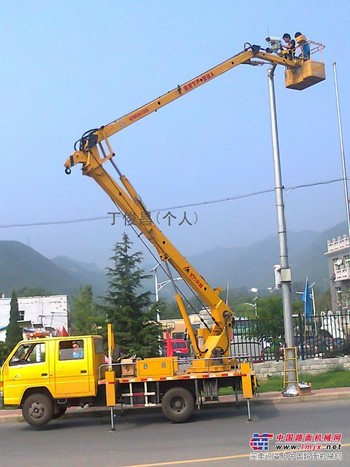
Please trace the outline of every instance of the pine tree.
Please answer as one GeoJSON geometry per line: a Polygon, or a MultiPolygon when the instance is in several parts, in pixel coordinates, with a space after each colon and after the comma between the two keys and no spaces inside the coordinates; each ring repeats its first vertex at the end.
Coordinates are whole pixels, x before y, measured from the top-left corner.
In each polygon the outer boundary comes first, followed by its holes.
{"type": "Polygon", "coordinates": [[[120,347],[121,354],[128,355],[136,354],[140,358],[149,357],[158,355],[159,344],[158,339],[160,332],[159,325],[156,321],[156,307],[151,307],[151,291],[142,291],[142,281],[149,278],[140,267],[142,256],[142,252],[131,253],[132,243],[125,232],[121,241],[115,245],[114,254],[111,259],[114,263],[114,267],[107,268],[109,278],[107,295],[105,299],[107,306],[107,320],[114,325],[115,341],[120,347]]]}
{"type": "MultiPolygon", "coordinates": [[[[0,368],[2,365],[9,353],[9,351],[7,347],[5,342],[0,341],[0,368]]],[[[1,408],[1,399],[0,401],[0,410],[1,408]]],[[[9,349],[12,350],[12,349],[13,348],[9,349]]]]}
{"type": "Polygon", "coordinates": [[[12,349],[19,341],[23,339],[22,330],[18,323],[20,316],[17,297],[15,290],[13,290],[11,298],[10,307],[10,316],[9,325],[7,326],[6,337],[5,343],[7,348],[12,350],[12,349]]]}
{"type": "Polygon", "coordinates": [[[71,330],[73,335],[105,334],[104,333],[106,327],[105,317],[102,313],[100,307],[94,302],[93,291],[91,285],[86,285],[80,290],[80,294],[78,296],[74,296],[72,300],[71,317],[71,330]]]}

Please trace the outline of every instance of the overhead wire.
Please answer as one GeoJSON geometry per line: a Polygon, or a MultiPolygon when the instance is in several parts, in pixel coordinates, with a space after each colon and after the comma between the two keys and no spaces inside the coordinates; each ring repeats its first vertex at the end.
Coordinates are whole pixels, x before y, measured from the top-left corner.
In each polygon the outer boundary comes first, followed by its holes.
{"type": "MultiPolygon", "coordinates": [[[[206,206],[204,205],[216,204],[238,200],[274,192],[275,188],[262,190],[240,195],[217,199],[171,206],[172,207],[164,207],[150,210],[147,212],[151,213],[168,211],[176,209],[181,209],[191,207],[206,206]]],[[[0,225],[0,229],[23,227],[30,227],[51,225],[70,224],[95,221],[106,220],[110,219],[110,216],[97,216],[99,217],[84,218],[80,218],[68,220],[59,220],[39,222],[8,224],[4,224],[0,225]]],[[[338,178],[329,180],[291,186],[289,187],[282,187],[285,192],[299,189],[331,184],[338,182],[344,182],[344,178],[338,178]]],[[[350,176],[345,179],[350,181],[350,176]]]]}
{"type": "MultiPolygon", "coordinates": [[[[176,209],[181,209],[185,208],[202,206],[238,200],[274,192],[276,188],[273,188],[229,197],[212,200],[208,200],[200,202],[178,205],[150,210],[149,213],[168,211],[176,209]]],[[[81,218],[67,220],[40,222],[24,223],[0,225],[0,229],[23,227],[30,227],[50,225],[56,225],[69,224],[105,220],[110,219],[110,216],[97,216],[99,217],[81,218]]],[[[138,232],[131,222],[128,222],[128,224],[154,259],[159,265],[165,274],[173,283],[177,291],[190,308],[196,313],[204,325],[207,327],[207,324],[193,305],[175,283],[169,275],[169,273],[159,260],[152,249],[149,247],[148,243],[144,241],[143,234],[138,232]]],[[[339,178],[330,180],[314,182],[306,184],[296,185],[289,187],[281,187],[286,193],[293,190],[329,184],[339,182],[343,182],[345,178],[339,178]]],[[[203,308],[205,306],[198,296],[189,286],[185,281],[188,288],[193,294],[203,308]]],[[[117,204],[116,206],[121,217],[125,217],[125,216],[117,204]]],[[[113,181],[113,179],[110,174],[106,171],[109,178],[113,181]]],[[[115,216],[116,213],[109,213],[115,216]]],[[[130,208],[133,210],[131,205],[130,208]]]]}

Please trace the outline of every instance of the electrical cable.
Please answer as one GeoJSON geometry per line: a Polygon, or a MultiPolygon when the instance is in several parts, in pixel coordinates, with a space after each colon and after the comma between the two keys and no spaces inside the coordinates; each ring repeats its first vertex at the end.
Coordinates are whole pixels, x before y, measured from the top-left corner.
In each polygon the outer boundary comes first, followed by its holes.
{"type": "MultiPolygon", "coordinates": [[[[217,204],[257,196],[275,191],[275,189],[268,189],[235,196],[199,202],[172,206],[149,210],[150,213],[168,211],[176,209],[181,209],[190,207],[203,206],[213,204],[217,204]]],[[[110,219],[110,216],[99,216],[101,217],[84,218],[68,220],[28,223],[6,224],[0,225],[0,229],[23,227],[29,227],[51,225],[70,224],[84,222],[88,222],[100,220],[106,220],[110,219]]],[[[340,178],[329,180],[316,182],[288,187],[283,187],[284,192],[288,191],[330,184],[338,182],[344,182],[344,178],[340,178]]],[[[350,181],[350,176],[345,179],[350,181]]]]}

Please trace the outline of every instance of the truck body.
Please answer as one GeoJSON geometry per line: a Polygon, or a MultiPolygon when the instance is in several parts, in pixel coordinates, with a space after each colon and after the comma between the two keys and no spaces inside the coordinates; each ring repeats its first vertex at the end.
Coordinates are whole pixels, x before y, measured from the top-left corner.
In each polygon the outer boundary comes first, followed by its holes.
{"type": "Polygon", "coordinates": [[[144,359],[122,359],[119,363],[106,364],[102,336],[51,337],[20,341],[5,361],[0,371],[0,397],[6,407],[21,407],[23,416],[26,422],[37,428],[44,426],[51,420],[61,417],[69,406],[114,406],[118,404],[135,407],[161,406],[165,416],[172,422],[183,422],[191,416],[195,408],[207,401],[218,400],[219,388],[230,386],[237,391],[242,390],[245,397],[252,398],[255,385],[254,376],[249,363],[234,367],[229,371],[212,373],[207,362],[207,371],[191,375],[186,369],[182,368],[177,357],[159,357],[144,359]],[[74,344],[79,344],[79,355],[75,355],[74,344]]]}

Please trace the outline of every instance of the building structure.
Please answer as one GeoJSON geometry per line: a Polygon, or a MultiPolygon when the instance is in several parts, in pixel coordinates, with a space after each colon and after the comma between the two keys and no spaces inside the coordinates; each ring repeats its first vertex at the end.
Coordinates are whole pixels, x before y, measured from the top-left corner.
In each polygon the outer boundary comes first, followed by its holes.
{"type": "Polygon", "coordinates": [[[350,309],[350,239],[347,235],[343,235],[343,237],[334,238],[327,242],[327,252],[325,253],[328,258],[328,265],[330,277],[330,286],[332,305],[332,311],[344,311],[350,309]]]}
{"type": "Polygon", "coordinates": [[[5,342],[6,338],[6,334],[7,326],[0,326],[0,342],[5,342]]]}
{"type": "MultiPolygon", "coordinates": [[[[163,329],[163,333],[169,331],[172,337],[177,338],[183,337],[187,334],[185,322],[182,318],[175,318],[173,319],[168,319],[160,320],[163,329]]],[[[205,322],[209,327],[212,321],[212,319],[209,310],[204,308],[197,313],[193,313],[188,315],[191,324],[193,329],[195,330],[204,326],[205,326],[205,322]]]]}
{"type": "MultiPolygon", "coordinates": [[[[50,296],[18,297],[18,303],[20,318],[24,328],[47,329],[54,329],[60,331],[64,328],[68,330],[69,308],[68,295],[52,295],[50,296]]],[[[2,331],[0,334],[0,340],[4,341],[6,337],[5,329],[9,323],[10,315],[10,306],[11,298],[2,296],[0,299],[0,328],[2,331]]]]}

